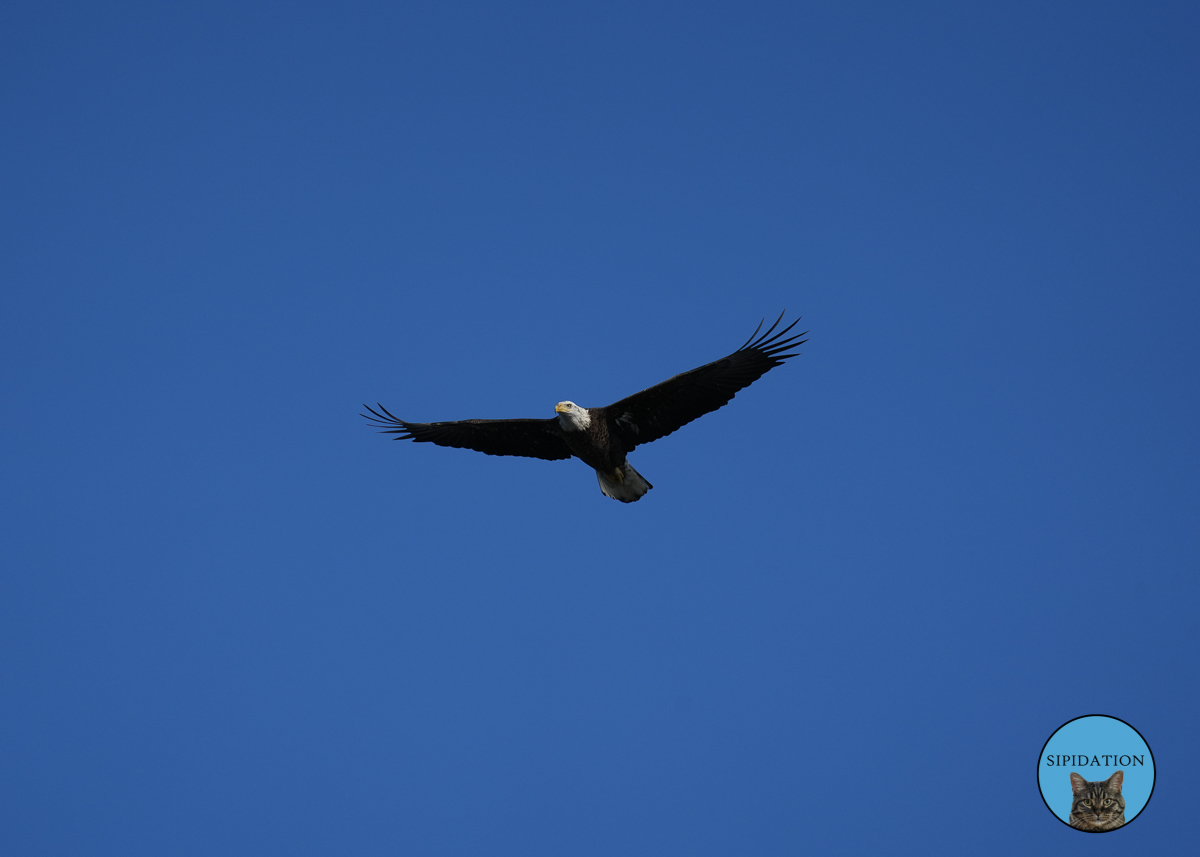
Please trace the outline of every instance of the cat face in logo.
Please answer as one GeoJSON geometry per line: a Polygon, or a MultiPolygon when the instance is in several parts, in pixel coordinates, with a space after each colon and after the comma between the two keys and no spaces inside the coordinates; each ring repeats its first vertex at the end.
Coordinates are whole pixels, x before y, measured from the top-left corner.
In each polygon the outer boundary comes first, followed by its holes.
{"type": "Polygon", "coordinates": [[[1125,801],[1121,794],[1123,771],[1117,770],[1106,780],[1093,782],[1087,781],[1078,773],[1070,772],[1070,778],[1073,796],[1069,825],[1078,829],[1093,832],[1104,832],[1118,828],[1125,823],[1124,811],[1125,801]]]}

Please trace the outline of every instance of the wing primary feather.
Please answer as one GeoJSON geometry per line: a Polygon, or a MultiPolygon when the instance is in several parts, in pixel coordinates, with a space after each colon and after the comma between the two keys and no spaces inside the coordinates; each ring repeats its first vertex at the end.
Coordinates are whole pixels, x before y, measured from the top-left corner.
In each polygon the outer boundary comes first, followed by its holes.
{"type": "MultiPolygon", "coordinates": [[[[789,333],[798,323],[800,319],[798,318],[782,330],[777,333],[774,338],[776,340],[782,337],[789,333]]],[[[804,334],[796,334],[798,336],[804,334]]]]}
{"type": "Polygon", "coordinates": [[[398,435],[392,440],[402,440],[411,439],[415,436],[408,424],[388,412],[380,403],[376,405],[388,416],[385,416],[369,406],[363,405],[373,416],[369,417],[365,414],[359,414],[374,424],[376,428],[383,426],[400,426],[397,428],[381,428],[379,433],[398,435]]]}
{"type": "Polygon", "coordinates": [[[378,406],[388,418],[398,423],[404,423],[404,421],[398,418],[393,415],[381,404],[377,403],[378,406]]]}
{"type": "Polygon", "coordinates": [[[802,344],[808,340],[802,339],[796,337],[774,343],[767,347],[760,349],[765,353],[772,354],[776,354],[798,345],[802,344]]]}
{"type": "Polygon", "coordinates": [[[773,341],[760,344],[755,344],[754,348],[767,355],[771,356],[807,341],[799,338],[806,335],[808,331],[785,339],[777,339],[773,341]]]}
{"type": "Polygon", "coordinates": [[[785,310],[777,319],[775,323],[764,333],[760,341],[766,341],[771,335],[782,319],[784,314],[787,311],[785,310]]]}
{"type": "Polygon", "coordinates": [[[765,322],[765,317],[760,323],[756,329],[751,335],[745,343],[737,350],[739,351],[743,350],[750,345],[750,343],[754,340],[762,326],[765,322]]]}
{"type": "Polygon", "coordinates": [[[754,342],[750,347],[762,349],[770,346],[784,336],[799,322],[799,318],[795,320],[785,328],[772,336],[772,332],[782,318],[782,315],[771,328],[754,342]]]}

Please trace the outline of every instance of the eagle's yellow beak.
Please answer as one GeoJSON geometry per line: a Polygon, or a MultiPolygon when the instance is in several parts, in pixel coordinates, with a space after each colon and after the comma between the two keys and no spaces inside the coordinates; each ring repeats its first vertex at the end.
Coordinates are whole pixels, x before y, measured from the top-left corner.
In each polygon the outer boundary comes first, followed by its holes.
{"type": "Polygon", "coordinates": [[[569,406],[563,403],[560,403],[555,406],[555,413],[568,413],[570,409],[569,406]]]}

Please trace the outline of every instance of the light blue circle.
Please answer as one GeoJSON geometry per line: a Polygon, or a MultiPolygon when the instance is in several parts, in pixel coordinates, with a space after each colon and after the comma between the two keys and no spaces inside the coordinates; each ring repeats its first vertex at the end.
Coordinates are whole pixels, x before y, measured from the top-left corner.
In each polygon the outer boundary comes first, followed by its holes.
{"type": "Polygon", "coordinates": [[[1039,787],[1047,805],[1055,815],[1065,822],[1069,821],[1073,794],[1069,776],[1072,770],[1088,781],[1106,780],[1117,770],[1123,771],[1123,784],[1121,793],[1125,800],[1125,818],[1127,824],[1140,813],[1153,791],[1155,773],[1153,758],[1148,746],[1137,731],[1119,719],[1102,715],[1090,715],[1067,722],[1055,732],[1042,750],[1038,770],[1039,787]]]}

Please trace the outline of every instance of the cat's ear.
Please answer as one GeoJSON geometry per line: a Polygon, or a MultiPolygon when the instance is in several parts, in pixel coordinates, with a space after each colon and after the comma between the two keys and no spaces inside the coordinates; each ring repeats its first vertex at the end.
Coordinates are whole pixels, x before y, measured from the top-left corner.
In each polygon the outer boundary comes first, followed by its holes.
{"type": "Polygon", "coordinates": [[[1075,772],[1070,772],[1070,778],[1073,794],[1080,794],[1084,789],[1086,785],[1086,782],[1082,776],[1075,772]]]}
{"type": "Polygon", "coordinates": [[[1111,775],[1106,784],[1107,788],[1120,794],[1123,782],[1123,771],[1119,770],[1111,775]]]}

